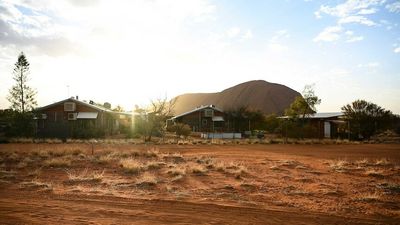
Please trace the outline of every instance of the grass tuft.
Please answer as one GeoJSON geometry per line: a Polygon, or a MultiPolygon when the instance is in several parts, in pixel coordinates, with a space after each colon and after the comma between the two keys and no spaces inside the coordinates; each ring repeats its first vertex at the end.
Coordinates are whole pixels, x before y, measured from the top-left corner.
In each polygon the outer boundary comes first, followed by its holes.
{"type": "Polygon", "coordinates": [[[53,191],[53,187],[52,184],[47,183],[39,181],[40,180],[35,179],[35,180],[20,183],[20,187],[24,189],[31,189],[39,191],[49,192],[53,191]]]}
{"type": "Polygon", "coordinates": [[[192,172],[193,173],[197,175],[205,175],[207,173],[207,169],[200,165],[193,165],[190,169],[192,172]]]}
{"type": "Polygon", "coordinates": [[[101,172],[96,171],[90,172],[89,173],[87,168],[81,172],[73,171],[67,171],[67,174],[70,182],[76,183],[77,182],[101,182],[103,178],[104,174],[104,170],[101,172]]]}
{"type": "Polygon", "coordinates": [[[45,161],[44,162],[44,166],[49,167],[70,167],[72,163],[70,158],[64,157],[60,157],[62,158],[55,158],[49,159],[45,161]]]}
{"type": "Polygon", "coordinates": [[[135,174],[138,173],[145,168],[143,164],[143,163],[140,162],[132,158],[128,158],[126,159],[121,159],[120,161],[120,165],[124,170],[127,173],[135,174]]]}
{"type": "Polygon", "coordinates": [[[158,182],[158,181],[157,177],[153,174],[148,173],[144,173],[140,178],[136,180],[136,186],[143,188],[147,188],[155,186],[158,182]]]}
{"type": "Polygon", "coordinates": [[[376,192],[372,193],[366,193],[356,198],[357,201],[368,202],[375,202],[380,201],[380,200],[382,196],[380,193],[376,192]]]}
{"type": "Polygon", "coordinates": [[[346,160],[333,160],[328,163],[330,168],[337,172],[342,173],[347,172],[349,168],[348,169],[349,162],[346,160]]]}

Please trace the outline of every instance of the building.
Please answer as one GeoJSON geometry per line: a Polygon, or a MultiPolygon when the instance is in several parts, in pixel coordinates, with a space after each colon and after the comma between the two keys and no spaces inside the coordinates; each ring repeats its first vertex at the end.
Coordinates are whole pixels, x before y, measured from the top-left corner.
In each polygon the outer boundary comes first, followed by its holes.
{"type": "Polygon", "coordinates": [[[39,108],[35,109],[37,125],[37,137],[77,138],[100,137],[106,135],[111,135],[119,132],[120,126],[128,126],[132,121],[132,117],[129,113],[119,112],[115,112],[110,109],[112,105],[106,103],[102,106],[97,105],[92,101],[88,102],[81,101],[73,97],[39,108]]]}
{"type": "Polygon", "coordinates": [[[167,127],[175,123],[183,123],[189,125],[192,129],[193,132],[224,132],[225,128],[225,118],[224,120],[225,115],[223,111],[214,105],[207,105],[205,106],[201,106],[189,111],[173,117],[167,121],[167,127]]]}
{"type": "Polygon", "coordinates": [[[336,138],[342,133],[344,133],[339,129],[345,125],[346,123],[343,118],[344,113],[340,112],[334,112],[332,113],[316,113],[307,117],[308,120],[310,120],[311,124],[317,127],[318,127],[318,138],[336,138]]]}
{"type": "MultiPolygon", "coordinates": [[[[311,134],[306,135],[317,138],[337,138],[344,135],[347,132],[346,129],[347,128],[346,123],[343,117],[345,115],[341,112],[327,112],[323,113],[316,113],[311,115],[307,115],[304,119],[309,122],[310,125],[314,128],[314,132],[311,134]]],[[[284,119],[289,119],[289,116],[278,117],[284,119]]]]}

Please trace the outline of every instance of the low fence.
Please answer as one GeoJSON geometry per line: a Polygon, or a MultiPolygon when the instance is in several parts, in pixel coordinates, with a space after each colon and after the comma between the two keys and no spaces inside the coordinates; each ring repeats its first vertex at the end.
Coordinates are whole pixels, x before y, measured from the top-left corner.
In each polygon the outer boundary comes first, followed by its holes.
{"type": "Polygon", "coordinates": [[[240,139],[242,138],[242,134],[240,133],[201,133],[201,138],[206,139],[240,139]]]}

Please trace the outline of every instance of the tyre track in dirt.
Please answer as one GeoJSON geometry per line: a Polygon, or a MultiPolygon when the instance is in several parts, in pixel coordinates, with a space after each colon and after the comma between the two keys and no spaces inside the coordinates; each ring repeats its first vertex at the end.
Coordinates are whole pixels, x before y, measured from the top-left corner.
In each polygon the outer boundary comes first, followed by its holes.
{"type": "Polygon", "coordinates": [[[397,223],[393,219],[381,217],[352,218],[329,215],[288,210],[284,211],[231,206],[177,201],[132,199],[109,197],[98,197],[75,195],[54,195],[34,196],[24,197],[25,192],[18,195],[8,196],[3,193],[0,202],[0,218],[1,224],[393,224],[397,223]]]}

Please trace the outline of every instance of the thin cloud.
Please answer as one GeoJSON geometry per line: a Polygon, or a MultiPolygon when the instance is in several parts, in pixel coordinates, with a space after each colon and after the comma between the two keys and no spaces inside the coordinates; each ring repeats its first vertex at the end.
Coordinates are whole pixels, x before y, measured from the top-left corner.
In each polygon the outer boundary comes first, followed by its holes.
{"type": "Polygon", "coordinates": [[[343,29],[339,26],[330,26],[332,27],[327,27],[313,39],[314,42],[318,42],[322,41],[327,42],[331,42],[336,41],[340,39],[340,34],[343,29]]]}
{"type": "Polygon", "coordinates": [[[395,2],[391,4],[386,5],[386,9],[390,10],[388,11],[394,13],[399,13],[400,11],[400,2],[396,1],[398,2],[395,2]]]}
{"type": "Polygon", "coordinates": [[[347,16],[349,17],[344,17],[339,19],[338,21],[338,25],[339,24],[356,23],[368,26],[375,26],[378,24],[370,20],[363,16],[347,16]]]}
{"type": "MultiPolygon", "coordinates": [[[[357,24],[367,26],[369,27],[378,26],[379,24],[368,17],[375,14],[378,12],[377,6],[380,6],[385,3],[385,0],[348,0],[343,3],[333,6],[325,5],[321,5],[319,9],[314,13],[317,19],[321,19],[325,15],[337,18],[335,26],[328,26],[313,39],[314,42],[324,41],[331,42],[339,40],[343,34],[343,30],[346,28],[345,25],[350,24],[357,24]]],[[[362,36],[349,36],[344,40],[349,43],[360,41],[365,38],[362,36]]]]}
{"type": "Polygon", "coordinates": [[[289,50],[289,47],[283,44],[282,42],[290,37],[289,32],[285,29],[281,30],[279,30],[275,32],[271,39],[269,40],[268,45],[268,49],[273,52],[277,53],[281,53],[285,52],[289,50]]]}

